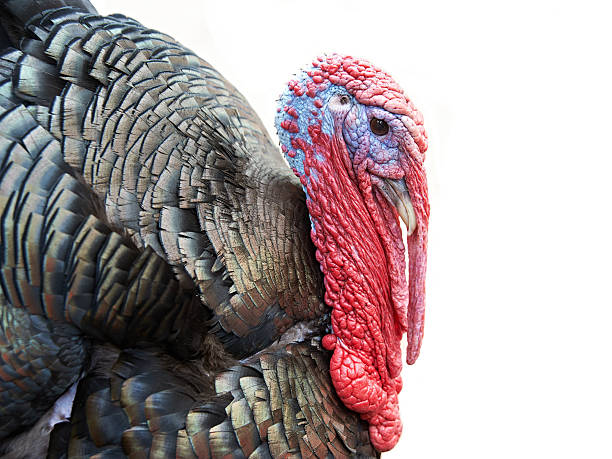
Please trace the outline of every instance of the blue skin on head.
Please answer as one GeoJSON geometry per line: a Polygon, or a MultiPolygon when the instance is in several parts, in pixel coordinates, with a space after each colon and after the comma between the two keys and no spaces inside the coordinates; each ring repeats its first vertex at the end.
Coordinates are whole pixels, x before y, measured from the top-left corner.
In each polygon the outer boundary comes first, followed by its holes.
{"type": "MultiPolygon", "coordinates": [[[[315,106],[315,100],[319,99],[325,107],[331,97],[337,94],[344,94],[351,97],[343,87],[327,83],[317,92],[315,97],[310,97],[306,94],[299,96],[292,90],[288,88],[281,96],[278,103],[280,110],[275,117],[275,124],[281,145],[286,148],[285,156],[291,168],[295,169],[300,176],[304,175],[304,151],[294,148],[291,143],[291,138],[300,139],[309,144],[313,144],[307,129],[311,125],[317,125],[320,121],[322,131],[330,136],[333,136],[333,120],[323,115],[322,108],[315,106]],[[298,127],[298,133],[292,133],[283,128],[280,124],[286,120],[294,120],[298,127]],[[292,107],[298,113],[297,121],[285,111],[285,107],[292,107]],[[287,154],[291,151],[295,152],[294,158],[287,154]]],[[[304,71],[298,75],[298,84],[305,88],[307,83],[312,83],[312,79],[304,71]]]]}
{"type": "MultiPolygon", "coordinates": [[[[326,82],[317,86],[318,90],[314,98],[305,93],[298,95],[289,87],[279,99],[279,110],[275,119],[276,129],[287,160],[291,168],[295,169],[300,176],[304,175],[304,150],[292,147],[291,138],[300,139],[307,143],[313,144],[308,131],[309,126],[321,123],[321,131],[333,138],[335,133],[334,124],[334,114],[332,109],[323,111],[327,107],[334,96],[348,96],[351,105],[348,113],[344,110],[342,127],[343,137],[354,167],[365,167],[370,174],[383,178],[400,179],[405,175],[400,163],[400,140],[409,138],[408,130],[402,121],[402,115],[397,115],[375,106],[367,106],[360,103],[343,87],[326,82]],[[387,135],[375,135],[370,128],[370,121],[375,118],[385,121],[389,127],[387,135]],[[280,126],[283,121],[294,121],[299,132],[293,133],[280,126]],[[293,118],[285,109],[291,107],[298,113],[298,119],[293,118]],[[316,107],[315,100],[322,102],[322,108],[316,107]],[[293,158],[288,152],[294,153],[293,158]]],[[[302,88],[312,84],[312,78],[305,72],[300,72],[297,83],[302,88]]]]}

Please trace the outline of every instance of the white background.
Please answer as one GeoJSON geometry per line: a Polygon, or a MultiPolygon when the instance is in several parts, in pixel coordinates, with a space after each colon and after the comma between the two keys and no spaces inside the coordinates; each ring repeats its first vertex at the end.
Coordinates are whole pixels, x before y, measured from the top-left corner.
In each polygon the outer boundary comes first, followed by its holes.
{"type": "Polygon", "coordinates": [[[430,139],[428,156],[431,208],[427,319],[424,344],[417,364],[405,370],[401,405],[404,433],[398,447],[384,458],[612,458],[611,294],[611,233],[610,202],[612,95],[612,15],[594,2],[532,1],[435,1],[401,2],[309,0],[293,1],[93,1],[102,13],[120,12],[171,35],[213,64],[244,93],[271,131],[276,99],[293,73],[323,52],[338,52],[367,58],[393,75],[424,114],[430,139]]]}

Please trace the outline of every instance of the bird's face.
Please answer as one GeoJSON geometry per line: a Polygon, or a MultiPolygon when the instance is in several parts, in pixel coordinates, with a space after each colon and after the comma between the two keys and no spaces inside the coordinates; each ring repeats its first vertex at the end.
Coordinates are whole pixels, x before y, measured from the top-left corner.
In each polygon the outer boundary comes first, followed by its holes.
{"type": "MultiPolygon", "coordinates": [[[[346,147],[355,178],[365,201],[373,203],[379,215],[386,216],[393,210],[405,224],[408,238],[410,288],[407,315],[401,302],[405,301],[401,292],[395,292],[397,318],[403,329],[409,331],[407,361],[411,364],[417,360],[422,338],[424,314],[426,251],[429,207],[425,174],[423,163],[425,158],[424,131],[419,129],[422,118],[402,94],[390,92],[368,97],[358,97],[345,90],[331,96],[324,110],[323,125],[334,132],[334,138],[342,138],[346,147]]],[[[394,219],[385,219],[385,225],[393,233],[396,225],[394,219]]],[[[403,267],[400,260],[396,260],[395,267],[403,267]]],[[[402,285],[392,285],[399,291],[402,285]]],[[[372,90],[379,93],[382,88],[372,90]]]]}
{"type": "Polygon", "coordinates": [[[395,209],[405,224],[409,236],[413,233],[417,226],[417,220],[407,184],[405,180],[414,164],[422,165],[425,156],[415,146],[409,131],[412,120],[406,115],[392,113],[381,107],[364,105],[349,94],[336,94],[329,100],[328,113],[333,114],[334,125],[341,126],[341,133],[347,148],[355,174],[367,173],[373,189],[378,190],[395,209]]]}
{"type": "Polygon", "coordinates": [[[423,166],[426,138],[421,115],[389,76],[367,62],[335,55],[313,61],[313,68],[301,74],[281,97],[277,124],[282,150],[304,188],[312,224],[311,236],[316,247],[326,287],[325,300],[332,309],[332,334],[323,337],[323,346],[334,351],[330,365],[330,371],[336,391],[347,407],[360,413],[370,424],[370,435],[374,446],[380,450],[388,450],[396,443],[401,430],[396,396],[401,387],[401,350],[399,346],[403,333],[408,332],[408,363],[414,363],[418,355],[423,331],[427,234],[429,211],[426,180],[423,166]],[[406,223],[410,282],[406,282],[405,252],[398,217],[406,223]]]}

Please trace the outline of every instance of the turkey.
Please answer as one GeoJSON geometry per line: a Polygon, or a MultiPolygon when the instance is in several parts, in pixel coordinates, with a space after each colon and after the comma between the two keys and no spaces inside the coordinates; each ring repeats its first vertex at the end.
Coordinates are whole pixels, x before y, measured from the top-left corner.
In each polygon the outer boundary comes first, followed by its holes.
{"type": "Polygon", "coordinates": [[[429,208],[423,163],[427,142],[422,116],[391,77],[366,61],[336,54],[321,57],[290,81],[280,99],[276,120],[281,150],[272,143],[263,125],[241,94],[206,62],[169,37],[122,15],[100,16],[87,0],[8,0],[1,4],[0,118],[0,453],[12,457],[292,457],[374,457],[394,446],[401,432],[397,395],[401,389],[401,337],[407,332],[409,365],[417,359],[423,333],[427,233],[429,208]],[[404,221],[408,233],[405,249],[399,219],[404,221]]]}

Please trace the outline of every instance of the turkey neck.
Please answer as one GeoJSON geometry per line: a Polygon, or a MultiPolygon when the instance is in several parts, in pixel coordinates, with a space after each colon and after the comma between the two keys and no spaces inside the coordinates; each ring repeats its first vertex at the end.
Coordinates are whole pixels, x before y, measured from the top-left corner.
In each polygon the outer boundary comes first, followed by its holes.
{"type": "Polygon", "coordinates": [[[304,173],[301,179],[307,193],[307,203],[312,223],[311,237],[317,249],[316,255],[324,274],[325,302],[332,307],[332,334],[324,337],[323,345],[334,352],[329,366],[336,391],[347,407],[360,413],[363,418],[369,421],[371,438],[377,449],[386,450],[393,446],[401,430],[397,404],[397,394],[401,387],[401,346],[402,322],[396,319],[395,302],[405,303],[404,253],[397,217],[383,199],[373,198],[365,171],[353,172],[348,152],[340,133],[332,137],[321,131],[320,125],[311,125],[308,130],[313,146],[304,143],[299,146],[305,152],[304,173]],[[394,291],[400,297],[394,299],[394,291]],[[396,281],[404,284],[395,286],[396,281]],[[398,279],[397,272],[403,273],[398,279]]]}

